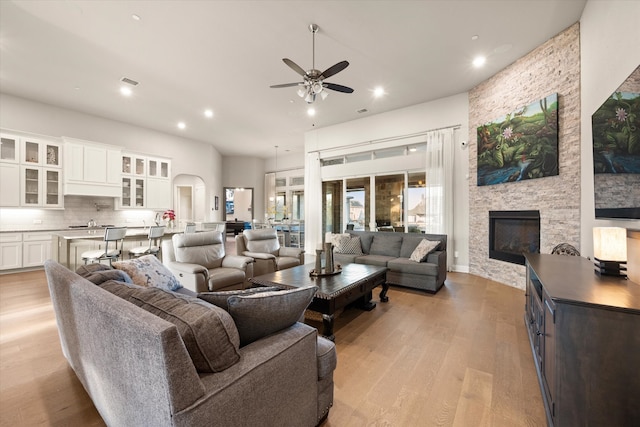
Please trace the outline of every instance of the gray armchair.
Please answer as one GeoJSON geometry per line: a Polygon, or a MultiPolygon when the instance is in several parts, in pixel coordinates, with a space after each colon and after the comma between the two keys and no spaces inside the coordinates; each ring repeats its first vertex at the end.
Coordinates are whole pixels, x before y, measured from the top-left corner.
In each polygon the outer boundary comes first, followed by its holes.
{"type": "Polygon", "coordinates": [[[236,236],[236,250],[238,256],[248,256],[255,260],[253,272],[255,276],[282,270],[304,264],[304,249],[288,247],[281,247],[278,238],[276,229],[258,229],[256,230],[245,230],[243,233],[236,236]]]}
{"type": "Polygon", "coordinates": [[[171,240],[164,240],[162,244],[163,264],[170,269],[184,287],[195,292],[201,292],[236,289],[243,289],[248,279],[253,276],[253,258],[244,256],[226,255],[222,233],[218,231],[206,231],[208,232],[174,234],[171,240]]]}

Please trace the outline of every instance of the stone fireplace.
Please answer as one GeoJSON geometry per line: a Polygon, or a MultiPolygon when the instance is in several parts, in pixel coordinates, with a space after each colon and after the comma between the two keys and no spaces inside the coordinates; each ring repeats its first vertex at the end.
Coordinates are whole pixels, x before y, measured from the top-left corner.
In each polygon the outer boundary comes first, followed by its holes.
{"type": "Polygon", "coordinates": [[[524,265],[525,263],[524,253],[540,253],[540,212],[536,210],[526,210],[524,211],[489,211],[489,258],[524,265]]]}

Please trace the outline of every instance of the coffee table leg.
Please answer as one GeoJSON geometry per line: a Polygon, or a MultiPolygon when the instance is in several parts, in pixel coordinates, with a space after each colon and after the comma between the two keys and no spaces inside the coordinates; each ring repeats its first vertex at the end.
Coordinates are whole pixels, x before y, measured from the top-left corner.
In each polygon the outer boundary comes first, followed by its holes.
{"type": "Polygon", "coordinates": [[[389,289],[389,285],[386,283],[385,282],[382,286],[382,289],[379,295],[381,303],[382,302],[388,302],[389,298],[386,295],[389,289]]]}
{"type": "Polygon", "coordinates": [[[335,341],[335,336],[333,332],[334,320],[334,316],[332,313],[331,315],[327,314],[322,314],[323,320],[323,336],[328,339],[332,341],[335,341]]]}

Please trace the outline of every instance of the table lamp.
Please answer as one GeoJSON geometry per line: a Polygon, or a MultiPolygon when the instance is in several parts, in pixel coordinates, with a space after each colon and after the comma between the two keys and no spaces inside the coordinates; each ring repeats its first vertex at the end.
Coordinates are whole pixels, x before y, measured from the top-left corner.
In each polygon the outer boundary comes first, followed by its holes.
{"type": "Polygon", "coordinates": [[[622,277],[626,278],[627,247],[626,242],[626,229],[619,227],[594,227],[593,231],[595,270],[597,274],[622,277]]]}

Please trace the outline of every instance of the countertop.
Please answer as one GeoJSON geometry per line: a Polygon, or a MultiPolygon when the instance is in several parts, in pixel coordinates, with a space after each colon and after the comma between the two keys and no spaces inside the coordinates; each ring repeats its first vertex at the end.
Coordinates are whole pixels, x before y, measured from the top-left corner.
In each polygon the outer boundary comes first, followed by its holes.
{"type": "MultiPolygon", "coordinates": [[[[51,231],[51,234],[63,239],[87,239],[104,238],[104,228],[90,228],[88,229],[68,229],[51,231]]],[[[127,228],[126,237],[145,236],[148,234],[148,228],[138,227],[127,228]]],[[[169,235],[183,232],[177,228],[165,228],[165,235],[169,235]]]]}

